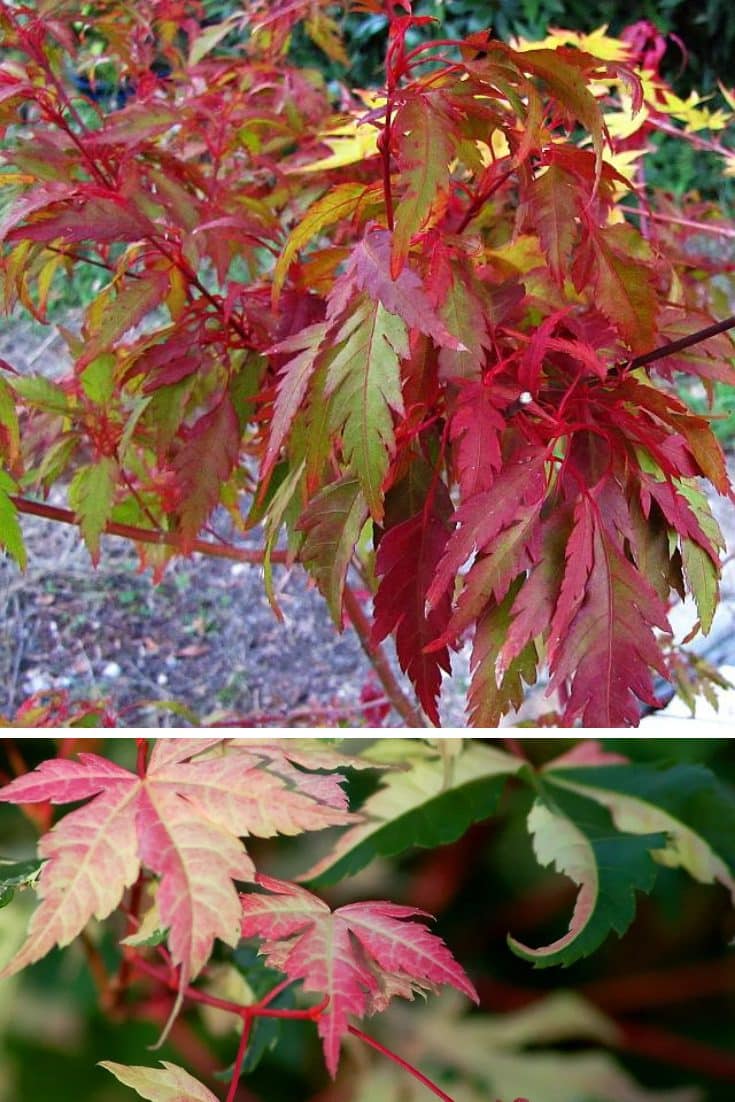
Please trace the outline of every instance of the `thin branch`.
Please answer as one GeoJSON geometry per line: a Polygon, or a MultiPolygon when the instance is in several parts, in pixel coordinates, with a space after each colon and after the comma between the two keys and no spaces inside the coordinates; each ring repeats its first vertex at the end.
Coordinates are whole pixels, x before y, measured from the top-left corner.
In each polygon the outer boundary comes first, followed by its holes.
{"type": "Polygon", "coordinates": [[[664,357],[684,350],[719,334],[735,328],[735,314],[718,323],[712,325],[687,336],[668,343],[643,355],[637,357],[623,365],[629,370],[637,369],[664,357]]]}
{"type": "Polygon", "coordinates": [[[405,721],[406,726],[414,728],[426,727],[427,723],[423,718],[417,705],[410,701],[401,688],[394,674],[383,648],[373,640],[371,626],[358,598],[350,586],[345,586],[344,595],[345,608],[363,649],[384,688],[385,694],[395,709],[405,721]]]}
{"type": "Polygon", "coordinates": [[[242,1029],[236,1057],[233,1068],[232,1076],[226,1098],[224,1102],[234,1102],[238,1089],[242,1065],[244,1061],[249,1041],[253,1020],[251,1015],[243,1016],[242,1029]]]}
{"type": "Polygon", "coordinates": [[[394,1052],[361,1030],[349,1024],[348,1031],[355,1036],[394,1062],[414,1077],[444,1102],[453,1102],[453,1099],[414,1066],[394,1052]]]}
{"type": "Polygon", "coordinates": [[[735,228],[725,226],[721,224],[707,223],[685,218],[668,215],[647,209],[644,211],[639,208],[624,204],[619,204],[618,209],[642,218],[648,218],[655,221],[677,225],[703,233],[707,233],[721,237],[735,238],[735,228]]]}
{"type": "MultiPolygon", "coordinates": [[[[104,530],[104,534],[118,536],[137,542],[180,549],[180,537],[178,533],[147,529],[109,521],[104,530]]],[[[239,548],[228,545],[224,546],[201,540],[194,540],[188,546],[188,553],[195,552],[214,557],[252,564],[263,564],[265,552],[259,549],[239,548]]],[[[40,517],[73,526],[77,526],[77,519],[72,510],[41,503],[16,495],[11,495],[11,499],[19,512],[40,517]]],[[[288,561],[287,551],[273,550],[270,556],[272,562],[284,564],[288,561]]]]}

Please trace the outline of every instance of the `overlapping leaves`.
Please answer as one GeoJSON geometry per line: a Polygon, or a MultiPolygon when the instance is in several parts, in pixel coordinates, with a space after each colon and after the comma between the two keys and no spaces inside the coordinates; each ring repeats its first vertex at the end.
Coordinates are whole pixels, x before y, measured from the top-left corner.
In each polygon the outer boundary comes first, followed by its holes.
{"type": "Polygon", "coordinates": [[[145,775],[141,777],[95,754],[81,754],[78,762],[51,760],[0,790],[0,799],[9,803],[90,801],[64,817],[39,843],[39,856],[45,860],[37,886],[41,902],[31,920],[27,940],[2,973],[9,976],[44,956],[55,945],[65,946],[79,934],[91,917],[105,918],[118,906],[126,889],[133,884],[143,866],[160,878],[157,901],[160,926],[168,929],[168,945],[174,963],[182,966],[182,980],[198,973],[210,955],[215,937],[234,947],[239,938],[240,909],[234,881],[252,881],[256,871],[239,837],[297,833],[351,821],[338,775],[321,776],[295,769],[286,753],[275,747],[216,747],[220,740],[159,742],[154,748],[145,775]]]}

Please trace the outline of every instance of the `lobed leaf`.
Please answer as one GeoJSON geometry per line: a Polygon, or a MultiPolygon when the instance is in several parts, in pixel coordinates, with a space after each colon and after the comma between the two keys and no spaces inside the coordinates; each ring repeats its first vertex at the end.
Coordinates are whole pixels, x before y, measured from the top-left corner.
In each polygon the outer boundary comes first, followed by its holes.
{"type": "Polygon", "coordinates": [[[333,1078],[337,1072],[341,1039],[348,1030],[350,1014],[363,1017],[383,1010],[395,995],[411,999],[416,992],[434,991],[439,985],[450,984],[477,1002],[475,989],[442,941],[412,919],[425,913],[414,908],[378,901],[349,904],[332,912],[327,904],[301,887],[260,875],[257,883],[271,894],[250,893],[242,896],[242,936],[262,938],[260,950],[268,965],[284,972],[289,979],[303,981],[303,990],[325,996],[330,1000],[317,1021],[327,1067],[333,1078]]]}
{"type": "Polygon", "coordinates": [[[614,929],[621,936],[631,923],[635,913],[635,892],[652,890],[656,875],[656,866],[651,852],[665,847],[665,833],[650,831],[633,836],[617,832],[607,810],[586,796],[544,786],[541,798],[535,802],[527,820],[536,856],[542,865],[551,865],[572,879],[580,888],[568,932],[544,948],[530,948],[509,935],[508,944],[515,953],[540,968],[558,964],[567,965],[593,952],[614,929]]]}
{"type": "Polygon", "coordinates": [[[323,887],[358,872],[378,856],[393,857],[414,846],[434,847],[451,843],[461,836],[472,823],[488,817],[494,813],[508,778],[518,772],[523,761],[498,749],[480,744],[473,740],[465,740],[459,753],[452,758],[449,769],[439,749],[416,741],[407,747],[404,741],[382,740],[363,754],[366,764],[398,766],[384,774],[379,789],[359,808],[364,821],[351,828],[339,838],[328,854],[300,878],[323,887]]]}
{"type": "Polygon", "coordinates": [[[239,838],[251,834],[267,837],[351,822],[337,778],[314,777],[293,767],[271,748],[250,756],[239,748],[217,752],[219,740],[160,740],[155,746],[144,778],[96,755],[80,753],[78,762],[52,759],[0,789],[0,800],[10,803],[92,801],[66,815],[39,843],[39,855],[45,862],[38,881],[39,906],[32,917],[26,942],[0,975],[9,976],[44,956],[55,945],[64,946],[74,939],[92,916],[104,919],[115,909],[144,866],[161,878],[156,898],[161,927],[168,928],[168,943],[174,965],[181,965],[182,984],[199,972],[209,957],[216,936],[233,947],[239,938],[240,909],[232,880],[252,881],[254,868],[239,838]]]}

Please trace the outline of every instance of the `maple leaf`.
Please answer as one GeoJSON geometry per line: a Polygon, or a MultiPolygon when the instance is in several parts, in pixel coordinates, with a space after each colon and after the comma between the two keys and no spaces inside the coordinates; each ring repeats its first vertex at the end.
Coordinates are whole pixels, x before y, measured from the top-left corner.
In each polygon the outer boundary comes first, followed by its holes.
{"type": "Polygon", "coordinates": [[[279,385],[270,426],[267,448],[261,471],[261,480],[266,483],[278,458],[283,443],[300,408],[312,377],[317,367],[319,353],[328,331],[327,323],[319,322],[308,326],[269,349],[270,354],[298,353],[284,364],[279,373],[279,385]]]}
{"type": "Polygon", "coordinates": [[[0,468],[0,546],[4,547],[13,557],[21,568],[25,570],[26,562],[26,553],[21,529],[18,521],[17,510],[10,496],[17,491],[17,486],[9,474],[0,468]]]}
{"type": "Polygon", "coordinates": [[[575,222],[580,206],[587,200],[575,177],[553,162],[531,184],[528,190],[524,214],[526,221],[532,221],[537,228],[539,240],[553,278],[562,287],[568,275],[573,249],[578,236],[578,228],[575,222]]]}
{"type": "Polygon", "coordinates": [[[111,456],[99,456],[92,464],[78,468],[69,486],[69,502],[75,512],[83,538],[91,556],[93,564],[97,565],[100,557],[100,537],[103,532],[112,512],[119,468],[117,461],[111,456]]]}
{"type": "Polygon", "coordinates": [[[100,1061],[98,1065],[107,1070],[121,1083],[135,1090],[138,1095],[149,1102],[219,1102],[212,1092],[183,1069],[166,1061],[161,1061],[163,1068],[151,1068],[143,1066],[127,1066],[110,1061],[100,1061]]]}
{"type": "Polygon", "coordinates": [[[499,472],[490,489],[474,495],[456,510],[453,519],[457,526],[448,543],[427,595],[428,604],[433,605],[449,586],[459,570],[476,551],[482,551],[506,528],[513,524],[518,517],[525,514],[528,506],[539,503],[545,494],[544,453],[535,450],[517,456],[499,472]]]}
{"type": "Polygon", "coordinates": [[[617,727],[637,725],[639,711],[635,698],[655,704],[649,666],[666,678],[666,667],[651,627],[669,631],[666,607],[652,586],[628,560],[598,519],[587,497],[580,499],[575,509],[575,525],[567,545],[565,574],[550,629],[548,655],[552,675],[551,690],[570,677],[572,684],[565,715],[567,720],[582,714],[584,725],[617,727]]]}
{"type": "Polygon", "coordinates": [[[533,685],[536,679],[537,654],[532,640],[519,653],[503,666],[500,659],[510,622],[510,612],[519,589],[520,578],[510,589],[501,602],[492,601],[486,606],[477,623],[470,662],[471,680],[468,701],[470,724],[476,727],[496,727],[504,713],[511,707],[519,708],[525,695],[525,685],[533,685]]]}
{"type": "Polygon", "coordinates": [[[553,864],[581,886],[568,932],[551,945],[533,950],[510,938],[511,949],[540,967],[558,963],[567,965],[592,952],[613,929],[622,936],[635,915],[635,891],[651,891],[658,866],[681,867],[700,883],[721,883],[735,901],[735,845],[730,827],[735,809],[732,795],[705,766],[685,764],[668,768],[615,762],[601,764],[599,754],[583,754],[573,761],[568,754],[547,765],[538,776],[541,797],[528,816],[536,854],[542,864],[553,864]]]}
{"type": "Polygon", "coordinates": [[[535,855],[542,865],[553,865],[579,885],[580,889],[567,933],[544,948],[532,949],[509,936],[508,944],[515,953],[539,967],[569,963],[589,954],[601,944],[612,928],[622,935],[632,921],[635,913],[635,891],[651,891],[656,877],[656,866],[649,851],[663,847],[666,835],[650,831],[633,837],[615,831],[609,813],[589,799],[554,788],[552,799],[548,804],[542,800],[535,801],[528,818],[528,826],[532,835],[535,855]]]}
{"type": "Polygon", "coordinates": [[[343,625],[342,599],[346,575],[353,552],[368,514],[367,506],[358,479],[347,476],[327,486],[311,500],[298,522],[298,529],[305,533],[305,539],[299,554],[300,560],[316,580],[318,588],[325,598],[334,621],[340,629],[343,625]]]}
{"type": "Polygon", "coordinates": [[[586,248],[579,251],[572,270],[575,286],[579,292],[588,284],[588,264],[591,258],[593,268],[594,302],[636,354],[644,353],[653,347],[656,327],[657,296],[650,264],[650,250],[644,239],[629,225],[620,224],[589,232],[586,238],[586,248]]]}
{"type": "Polygon", "coordinates": [[[664,832],[664,844],[654,850],[654,859],[666,867],[682,867],[694,879],[704,884],[721,883],[735,903],[735,838],[730,828],[735,807],[734,797],[709,769],[697,764],[680,764],[665,768],[639,763],[632,765],[625,762],[607,766],[583,763],[570,769],[556,762],[547,779],[555,785],[594,800],[609,811],[618,830],[635,835],[644,835],[651,831],[664,832]]]}
{"type": "Polygon", "coordinates": [[[439,303],[439,315],[452,333],[460,334],[464,348],[457,350],[446,346],[439,349],[439,365],[441,378],[455,380],[464,379],[479,380],[486,360],[486,352],[493,346],[488,331],[488,304],[492,305],[492,297],[475,276],[470,264],[463,257],[449,259],[440,248],[435,253],[431,277],[435,287],[435,297],[439,303]]]}
{"type": "Polygon", "coordinates": [[[490,489],[502,464],[500,436],[506,426],[506,421],[496,406],[492,388],[481,382],[456,380],[459,391],[450,422],[449,433],[453,446],[453,457],[463,501],[482,491],[490,489]]]}
{"type": "Polygon", "coordinates": [[[365,185],[347,181],[332,188],[306,210],[300,221],[291,232],[276,263],[273,274],[272,294],[275,303],[278,299],[291,263],[298,252],[326,227],[350,217],[354,214],[367,190],[365,185]]]}
{"type": "Polygon", "coordinates": [[[219,501],[221,484],[228,479],[239,458],[240,432],[238,419],[229,396],[225,393],[215,407],[200,417],[190,430],[188,437],[172,462],[181,498],[181,504],[178,510],[179,524],[182,540],[182,551],[189,549],[206,520],[219,501]]]}
{"type": "Polygon", "coordinates": [[[395,278],[390,273],[390,234],[386,231],[375,228],[369,230],[353,250],[344,275],[336,285],[330,297],[329,316],[342,310],[353,287],[368,292],[373,299],[378,299],[387,311],[402,318],[409,327],[429,336],[439,345],[455,351],[466,350],[461,341],[449,331],[434,311],[420,277],[405,266],[395,278]]]}
{"type": "Polygon", "coordinates": [[[249,757],[246,751],[216,752],[220,739],[157,741],[143,778],[95,754],[79,754],[79,762],[53,759],[0,789],[0,801],[15,803],[49,802],[58,803],[95,799],[67,815],[39,843],[39,856],[45,860],[37,888],[41,902],[33,915],[26,942],[0,975],[9,976],[44,956],[55,945],[64,946],[74,939],[92,916],[103,920],[119,905],[125,890],[136,880],[142,864],[161,878],[157,898],[161,926],[169,928],[168,943],[174,963],[182,965],[182,984],[199,972],[208,958],[216,936],[233,947],[239,939],[239,904],[232,880],[252,881],[256,872],[239,838],[250,834],[267,837],[351,822],[337,778],[312,778],[288,765],[287,757],[267,750],[249,757]]]}
{"type": "Polygon", "coordinates": [[[96,358],[102,352],[110,348],[118,338],[135,326],[152,310],[161,304],[169,289],[169,273],[158,271],[150,271],[146,278],[133,281],[120,290],[109,288],[104,289],[87,308],[84,325],[85,344],[83,353],[77,362],[80,370],[96,358]]]}
{"type": "Polygon", "coordinates": [[[400,766],[384,772],[378,789],[359,807],[363,821],[343,833],[326,856],[299,878],[317,885],[329,885],[358,872],[377,856],[395,856],[414,846],[431,847],[448,844],[459,838],[472,823],[492,815],[501,797],[507,778],[518,772],[523,764],[522,759],[471,739],[465,740],[448,765],[439,747],[418,741],[382,739],[362,753],[361,759],[366,766],[400,766]]]}
{"type": "Polygon", "coordinates": [[[391,273],[395,276],[399,274],[408,255],[413,235],[431,226],[443,213],[448,199],[449,181],[449,166],[455,151],[455,139],[451,126],[438,108],[436,96],[419,94],[407,100],[396,113],[392,129],[398,138],[398,162],[401,182],[405,190],[396,207],[392,251],[391,273]]]}
{"type": "Polygon", "coordinates": [[[329,1002],[317,1021],[329,1073],[334,1076],[338,1068],[340,1043],[349,1026],[349,1015],[363,1017],[384,1010],[394,995],[411,999],[415,992],[434,991],[441,985],[453,986],[477,1002],[476,990],[441,940],[412,918],[427,917],[424,911],[379,900],[346,905],[333,911],[320,899],[299,886],[259,875],[256,882],[271,894],[242,894],[242,936],[262,938],[260,950],[268,965],[286,974],[290,980],[302,980],[304,990],[328,997],[329,1002]]]}
{"type": "Polygon", "coordinates": [[[387,311],[382,304],[361,296],[354,304],[333,339],[340,347],[328,367],[326,390],[330,398],[330,428],[341,433],[345,458],[360,482],[372,516],[379,521],[383,516],[382,484],[395,448],[395,437],[391,410],[403,416],[404,410],[400,381],[400,360],[408,356],[409,348],[406,324],[401,318],[387,311]]]}
{"type": "Polygon", "coordinates": [[[376,559],[376,573],[381,579],[374,600],[373,640],[378,643],[394,631],[398,658],[401,666],[413,684],[422,707],[433,723],[440,724],[437,703],[441,682],[441,669],[451,674],[451,666],[447,647],[443,646],[426,653],[425,647],[444,631],[451,612],[451,597],[446,593],[427,611],[426,596],[438,563],[445,549],[450,532],[445,519],[434,510],[428,513],[422,512],[390,528],[381,538],[376,559]]]}

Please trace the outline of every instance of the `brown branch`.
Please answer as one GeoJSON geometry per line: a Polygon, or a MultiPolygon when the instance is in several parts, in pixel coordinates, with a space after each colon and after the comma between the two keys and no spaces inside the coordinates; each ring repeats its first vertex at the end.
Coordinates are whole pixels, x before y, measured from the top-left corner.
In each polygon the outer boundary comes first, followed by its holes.
{"type": "Polygon", "coordinates": [[[359,641],[383,687],[386,695],[395,709],[405,721],[406,726],[414,728],[426,727],[427,723],[422,716],[419,707],[408,698],[401,688],[394,674],[383,648],[373,640],[370,622],[364,611],[358,598],[350,587],[346,586],[344,592],[345,608],[358,636],[359,641]]]}
{"type": "MultiPolygon", "coordinates": [[[[147,529],[109,521],[104,530],[104,534],[118,536],[137,542],[182,549],[179,533],[147,529]]],[[[186,554],[194,552],[214,557],[254,564],[263,564],[265,553],[262,549],[239,548],[228,545],[220,545],[201,540],[194,540],[188,547],[186,554]]],[[[73,526],[77,526],[77,518],[72,510],[58,507],[35,501],[16,495],[11,495],[11,499],[19,512],[73,526]]],[[[284,564],[288,561],[287,551],[273,550],[270,556],[272,562],[284,564]]]]}
{"type": "Polygon", "coordinates": [[[623,366],[629,370],[634,370],[664,357],[684,350],[719,334],[735,328],[735,314],[721,321],[687,336],[668,343],[643,355],[634,358],[623,366]]]}

